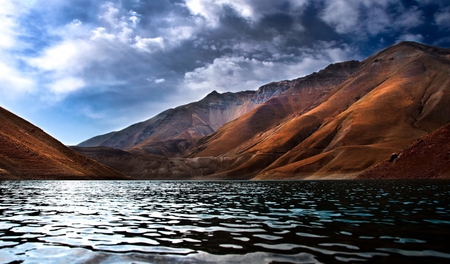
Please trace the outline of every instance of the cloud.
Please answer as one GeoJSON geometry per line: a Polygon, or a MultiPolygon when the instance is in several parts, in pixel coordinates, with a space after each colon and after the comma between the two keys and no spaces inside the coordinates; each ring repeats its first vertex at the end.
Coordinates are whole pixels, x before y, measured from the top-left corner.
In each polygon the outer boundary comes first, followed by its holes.
{"type": "Polygon", "coordinates": [[[434,18],[437,25],[443,28],[450,29],[450,7],[444,8],[446,9],[441,10],[435,14],[434,18]]]}
{"type": "Polygon", "coordinates": [[[358,23],[359,15],[358,4],[354,3],[350,4],[348,1],[342,0],[337,0],[333,1],[327,1],[325,8],[322,12],[321,17],[324,21],[334,27],[338,33],[349,33],[357,27],[358,23]]]}
{"type": "Polygon", "coordinates": [[[26,92],[29,93],[35,89],[35,83],[31,75],[23,69],[20,69],[20,60],[13,54],[22,48],[23,44],[19,39],[21,32],[20,24],[16,21],[20,18],[20,16],[27,12],[27,8],[20,3],[11,1],[2,1],[2,6],[0,9],[0,66],[0,91],[4,92],[3,96],[9,97],[26,92]]]}
{"type": "Polygon", "coordinates": [[[82,79],[78,78],[70,77],[67,77],[56,80],[50,86],[51,91],[57,94],[65,94],[76,91],[84,87],[85,83],[82,79]]]}
{"type": "Polygon", "coordinates": [[[150,53],[155,52],[159,50],[163,50],[165,46],[164,45],[164,41],[162,37],[152,38],[143,38],[139,36],[135,36],[135,43],[131,46],[139,50],[145,51],[150,53]]]}
{"type": "Polygon", "coordinates": [[[17,93],[30,92],[34,91],[35,87],[35,83],[32,78],[28,77],[23,73],[16,70],[15,68],[0,62],[0,91],[4,90],[4,96],[12,96],[17,93]]]}
{"type": "Polygon", "coordinates": [[[421,34],[403,34],[398,37],[397,42],[405,41],[409,41],[422,42],[424,38],[421,34]]]}
{"type": "Polygon", "coordinates": [[[10,1],[2,2],[2,7],[0,10],[0,49],[9,48],[13,48],[16,43],[16,31],[18,27],[15,20],[16,15],[15,12],[16,9],[14,4],[10,1]]]}
{"type": "Polygon", "coordinates": [[[125,82],[133,80],[137,74],[130,69],[140,64],[131,62],[137,57],[144,58],[138,53],[153,53],[165,49],[163,37],[148,38],[140,36],[133,28],[138,24],[137,12],[129,12],[117,7],[113,3],[107,2],[100,8],[99,21],[107,22],[100,27],[96,24],[83,23],[79,19],[75,19],[69,23],[62,26],[56,30],[50,29],[45,33],[55,36],[57,40],[50,43],[35,56],[25,58],[26,63],[35,69],[36,73],[46,77],[39,79],[41,86],[48,89],[42,93],[51,93],[41,98],[52,102],[64,99],[72,93],[88,87],[99,89],[114,89],[125,82]],[[120,68],[113,68],[120,65],[120,68]],[[55,94],[52,99],[51,94],[55,94]]]}
{"type": "Polygon", "coordinates": [[[241,16],[246,18],[250,18],[254,15],[252,7],[242,0],[231,1],[229,0],[211,0],[213,1],[205,0],[186,0],[185,3],[186,7],[190,10],[192,14],[200,16],[204,18],[207,26],[212,27],[218,27],[220,23],[220,18],[222,14],[225,7],[230,7],[237,11],[241,16]]]}
{"type": "Polygon", "coordinates": [[[401,1],[388,0],[380,1],[375,1],[367,0],[363,1],[355,0],[324,0],[325,7],[320,13],[320,18],[335,29],[337,33],[359,35],[359,37],[372,36],[380,34],[385,34],[390,31],[405,30],[413,28],[423,24],[422,11],[416,6],[405,7],[401,1]]]}
{"type": "Polygon", "coordinates": [[[401,7],[400,8],[399,12],[400,14],[393,20],[396,26],[400,28],[411,28],[416,27],[424,23],[423,19],[423,12],[417,6],[413,6],[408,9],[401,7]]]}
{"type": "Polygon", "coordinates": [[[185,4],[192,14],[202,17],[205,21],[205,24],[209,27],[215,28],[219,26],[221,19],[225,14],[227,9],[231,9],[239,16],[251,22],[256,22],[261,19],[265,14],[276,13],[287,6],[290,6],[290,12],[297,12],[302,11],[304,7],[308,4],[309,0],[290,0],[268,1],[242,0],[185,0],[185,4]]]}
{"type": "Polygon", "coordinates": [[[324,43],[312,49],[300,49],[301,55],[294,58],[289,62],[262,60],[240,56],[235,57],[231,56],[226,56],[215,59],[212,63],[202,67],[196,68],[194,71],[185,73],[183,87],[191,90],[195,92],[216,90],[222,92],[231,91],[254,90],[258,88],[262,85],[269,82],[297,78],[321,69],[331,63],[347,60],[351,51],[346,47],[334,47],[333,43],[324,43]]]}

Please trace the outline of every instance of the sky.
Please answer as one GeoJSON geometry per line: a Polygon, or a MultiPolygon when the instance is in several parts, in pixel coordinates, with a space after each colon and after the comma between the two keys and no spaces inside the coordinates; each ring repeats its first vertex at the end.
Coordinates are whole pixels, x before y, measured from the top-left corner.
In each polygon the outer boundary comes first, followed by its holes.
{"type": "Polygon", "coordinates": [[[36,125],[65,144],[73,145],[97,135],[122,129],[134,123],[148,119],[167,109],[200,100],[213,90],[223,93],[258,89],[261,85],[274,81],[299,78],[319,70],[332,63],[350,60],[361,60],[400,41],[413,41],[446,48],[450,47],[450,2],[446,0],[193,0],[19,0],[0,0],[0,105],[36,125]]]}

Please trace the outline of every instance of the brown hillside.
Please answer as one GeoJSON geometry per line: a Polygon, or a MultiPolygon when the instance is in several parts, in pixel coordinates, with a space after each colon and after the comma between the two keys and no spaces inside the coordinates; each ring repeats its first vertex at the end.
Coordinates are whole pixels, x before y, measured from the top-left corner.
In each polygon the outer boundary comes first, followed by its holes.
{"type": "Polygon", "coordinates": [[[4,109],[0,107],[0,180],[11,179],[119,179],[127,179],[128,177],[95,161],[81,155],[71,150],[47,134],[37,127],[4,109]]]}
{"type": "Polygon", "coordinates": [[[199,101],[167,110],[148,120],[130,126],[120,131],[110,133],[92,138],[83,142],[78,145],[80,147],[90,147],[103,146],[127,150],[134,148],[144,150],[149,153],[176,156],[184,151],[182,145],[180,149],[169,147],[166,142],[171,140],[182,141],[188,143],[189,140],[199,138],[211,134],[226,123],[248,112],[278,94],[285,90],[289,87],[289,81],[265,85],[256,91],[247,91],[235,93],[225,93],[221,94],[215,91],[212,92],[203,99],[199,101]]]}
{"type": "MultiPolygon", "coordinates": [[[[391,153],[398,152],[422,136],[450,122],[450,50],[409,42],[402,42],[370,57],[360,63],[355,61],[333,64],[321,71],[299,79],[274,83],[262,87],[256,92],[263,95],[267,93],[263,88],[270,90],[271,96],[262,96],[267,100],[248,112],[221,127],[209,136],[193,139],[176,139],[148,142],[131,149],[137,153],[141,151],[161,154],[176,153],[180,156],[161,163],[158,169],[152,168],[150,177],[213,179],[351,179],[369,167],[390,157],[391,153]]],[[[212,98],[218,95],[213,93],[204,99],[212,98]]],[[[163,126],[159,126],[157,131],[165,131],[163,126]]],[[[172,127],[183,127],[174,122],[172,127]]],[[[256,95],[252,95],[252,100],[256,101],[256,95]]],[[[193,117],[192,112],[188,112],[188,116],[193,117]]],[[[230,100],[229,105],[235,104],[230,100]]]]}
{"type": "Polygon", "coordinates": [[[449,124],[417,140],[411,145],[398,154],[392,154],[390,158],[368,169],[356,177],[356,179],[450,179],[450,124],[449,124]]]}
{"type": "Polygon", "coordinates": [[[450,71],[449,51],[411,43],[401,43],[363,61],[359,71],[332,91],[325,102],[301,116],[285,124],[288,129],[281,129],[267,140],[254,147],[253,151],[270,151],[278,139],[291,138],[310,129],[312,123],[319,127],[313,133],[291,150],[275,161],[258,175],[256,179],[289,178],[301,179],[308,178],[351,178],[368,167],[384,159],[392,153],[398,151],[419,137],[434,130],[450,121],[450,83],[448,79],[450,71]],[[296,131],[289,127],[296,127],[296,131]]]}
{"type": "MultiPolygon", "coordinates": [[[[224,156],[243,160],[244,156],[247,161],[238,163],[223,173],[228,175],[257,174],[256,179],[352,178],[368,167],[384,159],[393,152],[398,151],[419,137],[434,130],[450,121],[450,84],[448,78],[450,71],[449,51],[409,42],[404,42],[385,50],[363,61],[357,71],[327,92],[311,100],[307,108],[290,107],[290,100],[282,100],[283,96],[289,96],[289,90],[258,108],[220,129],[201,144],[197,156],[224,156]],[[270,123],[273,117],[286,109],[294,109],[283,122],[249,133],[244,129],[247,125],[254,128],[261,124],[270,123]],[[253,116],[272,103],[276,106],[260,115],[253,116]]],[[[309,94],[302,94],[303,99],[309,94]]]]}
{"type": "MultiPolygon", "coordinates": [[[[316,104],[326,94],[335,86],[341,83],[352,74],[355,72],[359,65],[358,61],[351,61],[331,65],[319,72],[291,81],[289,88],[281,94],[271,99],[259,107],[222,127],[219,131],[204,141],[202,145],[189,155],[192,156],[215,156],[223,154],[233,150],[232,153],[241,154],[256,144],[264,141],[261,134],[269,129],[277,129],[280,124],[290,119],[294,116],[301,114],[316,104]]],[[[285,152],[289,149],[278,142],[274,146],[282,148],[273,152],[285,152]]]]}

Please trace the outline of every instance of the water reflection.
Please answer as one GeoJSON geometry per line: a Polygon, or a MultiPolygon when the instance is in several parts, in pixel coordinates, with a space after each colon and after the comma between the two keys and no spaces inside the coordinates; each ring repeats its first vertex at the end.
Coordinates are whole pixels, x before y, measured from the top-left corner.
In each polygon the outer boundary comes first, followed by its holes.
{"type": "Polygon", "coordinates": [[[176,262],[187,263],[228,262],[232,263],[241,262],[259,263],[282,262],[287,263],[356,262],[362,261],[395,263],[406,260],[433,263],[450,262],[450,250],[446,245],[450,232],[450,182],[406,181],[334,181],[312,182],[136,182],[68,181],[18,181],[0,183],[0,263],[18,262],[29,263],[85,263],[149,262],[154,263],[176,262]]]}

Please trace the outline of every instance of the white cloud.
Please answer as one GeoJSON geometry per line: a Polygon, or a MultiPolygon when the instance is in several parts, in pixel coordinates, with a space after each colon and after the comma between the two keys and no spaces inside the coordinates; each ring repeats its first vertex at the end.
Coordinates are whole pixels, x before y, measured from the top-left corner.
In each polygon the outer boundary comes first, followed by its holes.
{"type": "MultiPolygon", "coordinates": [[[[280,1],[264,1],[242,0],[185,0],[185,4],[192,14],[200,16],[204,18],[207,26],[213,28],[218,27],[220,23],[220,18],[225,8],[231,8],[240,16],[250,21],[254,22],[260,19],[263,15],[271,12],[276,13],[277,11],[275,8],[277,4],[280,4],[280,1]]],[[[288,0],[283,4],[291,6],[291,11],[300,10],[308,3],[308,0],[288,0]]]]}
{"type": "Polygon", "coordinates": [[[15,68],[0,62],[0,90],[4,91],[6,95],[10,96],[14,95],[10,93],[17,93],[30,92],[34,91],[35,87],[35,83],[33,79],[28,76],[24,73],[17,70],[15,68]]]}
{"type": "Polygon", "coordinates": [[[407,10],[400,1],[390,0],[377,1],[367,0],[323,0],[325,4],[325,9],[320,13],[320,18],[335,29],[337,33],[349,34],[356,34],[360,36],[369,35],[376,35],[390,29],[397,30],[403,30],[415,27],[423,23],[422,11],[414,6],[407,10]]]}
{"type": "Polygon", "coordinates": [[[46,87],[48,91],[42,91],[46,95],[42,97],[44,100],[55,101],[61,100],[70,94],[86,87],[123,83],[123,80],[115,80],[115,76],[108,76],[114,74],[107,68],[129,54],[139,51],[150,53],[165,49],[163,37],[147,38],[137,35],[133,29],[139,21],[138,14],[134,12],[125,12],[111,3],[107,3],[102,6],[102,12],[99,16],[100,20],[107,22],[104,27],[95,27],[91,24],[84,24],[79,20],[75,19],[70,23],[48,32],[62,39],[54,43],[43,50],[37,56],[24,59],[38,74],[46,77],[41,79],[41,87],[46,87]],[[89,72],[94,67],[103,68],[102,75],[93,77],[89,72]],[[46,93],[54,94],[53,98],[46,93]]]}
{"type": "Polygon", "coordinates": [[[10,48],[14,46],[16,42],[16,30],[18,29],[18,25],[16,24],[15,15],[15,7],[13,3],[9,1],[2,1],[2,6],[0,9],[0,48],[10,48]]]}
{"type": "Polygon", "coordinates": [[[445,28],[450,28],[450,7],[449,7],[435,14],[435,21],[438,26],[445,28]]]}
{"type": "Polygon", "coordinates": [[[65,41],[47,49],[40,57],[34,58],[28,60],[30,64],[40,70],[47,71],[53,71],[64,70],[68,69],[73,68],[83,67],[83,65],[78,65],[73,63],[77,58],[80,54],[79,53],[83,48],[83,43],[79,41],[65,41]]]}
{"type": "Polygon", "coordinates": [[[153,52],[164,49],[164,40],[162,37],[152,38],[143,38],[139,36],[135,36],[135,43],[131,46],[139,50],[152,53],[153,52]]]}
{"type": "Polygon", "coordinates": [[[49,85],[51,91],[56,94],[65,94],[73,92],[83,88],[86,84],[85,83],[82,79],[73,77],[66,77],[57,80],[49,85]]]}
{"type": "Polygon", "coordinates": [[[349,3],[349,1],[341,0],[334,0],[332,1],[328,1],[325,8],[322,13],[321,18],[327,23],[334,27],[338,33],[346,33],[350,32],[356,28],[358,21],[359,17],[358,4],[356,3],[349,3]]]}
{"type": "Polygon", "coordinates": [[[122,27],[124,22],[120,20],[120,10],[114,6],[114,4],[110,2],[106,2],[101,7],[104,11],[103,13],[99,15],[99,18],[105,21],[111,26],[114,28],[117,28],[122,27]]]}
{"type": "Polygon", "coordinates": [[[165,79],[163,78],[159,78],[161,79],[156,79],[154,82],[157,84],[165,82],[165,79]]]}
{"type": "Polygon", "coordinates": [[[394,23],[399,27],[404,28],[408,28],[415,27],[420,25],[424,22],[423,19],[422,11],[420,10],[416,7],[411,7],[410,9],[402,11],[400,15],[395,19],[394,18],[394,23]]]}
{"type": "Polygon", "coordinates": [[[25,92],[32,92],[35,88],[35,83],[32,77],[27,72],[19,70],[20,59],[13,53],[22,47],[23,43],[18,38],[22,33],[18,21],[22,15],[26,13],[28,9],[18,1],[1,0],[0,17],[0,86],[0,91],[4,91],[4,96],[10,97],[25,92]]]}
{"type": "Polygon", "coordinates": [[[397,40],[397,42],[406,41],[422,42],[423,40],[423,36],[420,34],[404,34],[400,36],[399,36],[397,40]]]}
{"type": "Polygon", "coordinates": [[[91,38],[92,39],[102,39],[113,40],[117,37],[113,34],[107,33],[106,29],[102,27],[99,27],[91,31],[92,33],[93,34],[91,38]]]}
{"type": "Polygon", "coordinates": [[[266,83],[289,79],[294,79],[306,75],[323,68],[332,63],[347,60],[351,51],[347,48],[335,48],[329,43],[321,43],[321,47],[317,47],[314,49],[304,49],[302,56],[291,62],[285,62],[267,61],[248,58],[241,56],[227,56],[215,59],[212,63],[194,70],[185,74],[182,88],[187,88],[195,92],[202,92],[216,90],[222,92],[231,91],[254,90],[266,83]]]}
{"type": "Polygon", "coordinates": [[[206,25],[213,28],[218,26],[219,24],[220,19],[220,15],[222,8],[220,1],[194,0],[185,0],[187,8],[191,11],[192,14],[201,16],[202,17],[206,20],[206,25]]]}
{"type": "Polygon", "coordinates": [[[166,30],[166,36],[168,40],[171,44],[172,46],[176,46],[182,42],[183,41],[191,39],[197,32],[198,28],[191,26],[176,26],[170,28],[166,30]]]}
{"type": "MultiPolygon", "coordinates": [[[[368,12],[367,17],[364,19],[366,20],[364,24],[366,30],[369,34],[370,35],[375,35],[381,32],[385,31],[385,29],[391,26],[391,20],[389,16],[386,12],[385,9],[378,7],[372,7],[368,12]]],[[[361,23],[360,21],[357,23],[361,23]]]]}

